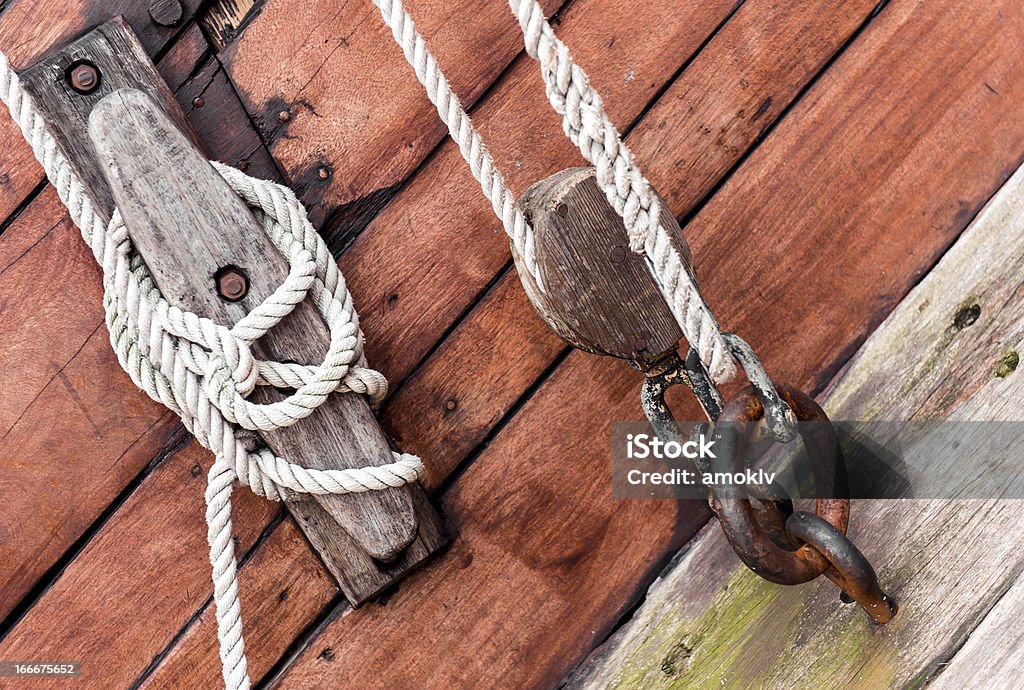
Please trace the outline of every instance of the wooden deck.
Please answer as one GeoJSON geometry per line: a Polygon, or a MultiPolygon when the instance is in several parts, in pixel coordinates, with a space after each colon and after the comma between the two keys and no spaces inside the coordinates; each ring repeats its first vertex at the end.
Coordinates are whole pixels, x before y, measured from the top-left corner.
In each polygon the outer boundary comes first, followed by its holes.
{"type": "MultiPolygon", "coordinates": [[[[517,282],[506,237],[369,1],[185,0],[183,23],[170,29],[150,20],[147,4],[117,0],[10,0],[0,6],[0,45],[18,68],[118,13],[127,16],[214,157],[294,187],[338,258],[360,311],[370,361],[393,381],[382,416],[391,436],[427,463],[426,485],[457,538],[448,550],[377,603],[352,611],[292,520],[277,506],[238,490],[235,511],[249,670],[255,682],[281,688],[551,687],[559,683],[747,684],[814,685],[822,676],[765,660],[743,667],[702,647],[722,673],[691,662],[694,631],[711,601],[745,614],[723,644],[772,641],[774,613],[798,611],[820,619],[803,630],[834,683],[850,682],[883,651],[893,652],[868,680],[904,685],[975,677],[968,651],[996,638],[1020,609],[1019,560],[969,581],[977,591],[963,611],[934,619],[941,636],[905,610],[886,636],[935,638],[912,654],[865,637],[867,621],[835,603],[829,584],[784,590],[743,575],[710,524],[648,594],[650,585],[709,518],[703,504],[612,500],[609,439],[612,421],[640,419],[638,374],[623,363],[568,350],[538,319],[517,282]],[[658,647],[637,646],[637,623],[659,615],[657,591],[684,599],[690,613],[659,629],[658,647]],[[861,645],[835,660],[825,641],[861,645]],[[722,582],[741,581],[716,600],[722,582]],[[978,635],[952,655],[975,626],[978,635]]],[[[638,2],[547,0],[558,32],[590,75],[647,175],[684,225],[705,294],[721,323],[753,344],[774,376],[820,394],[868,340],[867,348],[833,390],[890,390],[862,380],[907,371],[870,354],[872,331],[917,307],[903,299],[926,277],[1024,159],[1024,12],[1018,0],[863,0],[638,2]]],[[[209,454],[182,431],[177,418],[139,393],[116,364],[103,323],[99,271],[10,119],[0,118],[0,445],[0,660],[79,660],[83,687],[213,688],[221,684],[202,500],[209,454]]],[[[522,53],[518,29],[503,2],[408,0],[409,9],[515,191],[580,161],[545,98],[536,65],[522,53]]],[[[931,570],[900,569],[907,556],[871,533],[891,519],[895,535],[918,534],[903,509],[853,504],[853,525],[886,582],[905,589],[958,586],[939,577],[943,558],[972,563],[1020,518],[1016,508],[988,506],[984,524],[964,509],[920,532],[932,541],[977,526],[988,539],[923,552],[931,570]]],[[[984,331],[1002,352],[1020,334],[1011,315],[984,331]]],[[[993,378],[987,370],[948,395],[964,400],[993,378]]],[[[1003,255],[998,237],[970,251],[1003,255]]],[[[696,405],[680,393],[679,416],[696,415],[696,405]]],[[[1019,668],[1019,653],[1009,646],[1002,669],[1019,668]]],[[[51,678],[14,687],[65,687],[51,678]]],[[[1019,387],[1013,373],[997,383],[1019,387]]]]}

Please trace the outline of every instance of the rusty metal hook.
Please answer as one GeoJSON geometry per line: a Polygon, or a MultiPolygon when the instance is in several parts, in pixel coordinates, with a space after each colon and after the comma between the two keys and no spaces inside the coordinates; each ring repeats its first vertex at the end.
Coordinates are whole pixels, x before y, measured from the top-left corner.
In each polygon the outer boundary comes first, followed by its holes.
{"type": "Polygon", "coordinates": [[[823,574],[841,588],[844,601],[856,601],[878,625],[890,621],[898,609],[894,600],[882,591],[870,563],[845,535],[849,519],[849,493],[845,462],[835,430],[824,411],[808,395],[788,386],[776,387],[748,344],[733,333],[723,335],[752,384],[726,405],[693,349],[682,362],[674,350],[647,369],[641,396],[644,411],[656,434],[663,438],[680,438],[681,431],[664,398],[670,386],[684,382],[696,396],[711,423],[697,425],[692,433],[707,433],[710,426],[723,451],[713,463],[697,460],[698,469],[733,473],[747,469],[775,440],[784,444],[800,437],[810,458],[817,499],[815,513],[795,512],[792,501],[780,486],[709,486],[709,501],[732,548],[749,568],[769,581],[787,585],[802,584],[823,574]],[[814,422],[799,426],[797,421],[814,422]]]}
{"type": "Polygon", "coordinates": [[[840,587],[845,596],[844,601],[856,601],[876,624],[884,624],[892,620],[898,610],[898,604],[881,589],[874,570],[867,559],[847,537],[827,521],[816,515],[797,511],[786,520],[786,530],[790,538],[811,548],[827,560],[829,565],[823,574],[840,587]]]}
{"type": "MultiPolygon", "coordinates": [[[[792,502],[782,505],[758,498],[761,510],[755,508],[748,489],[733,485],[711,485],[711,505],[733,549],[750,569],[766,579],[779,584],[792,585],[809,581],[824,573],[829,566],[828,561],[812,547],[795,543],[789,537],[785,527],[792,510],[792,502]]],[[[847,528],[849,516],[848,484],[838,440],[823,411],[809,396],[787,386],[779,386],[783,397],[799,421],[826,422],[800,426],[799,433],[810,458],[817,499],[816,513],[844,535],[847,528]]],[[[751,465],[755,423],[764,418],[764,411],[758,395],[752,387],[747,387],[727,405],[715,426],[714,437],[720,452],[712,464],[712,471],[731,474],[742,471],[751,465]]]]}

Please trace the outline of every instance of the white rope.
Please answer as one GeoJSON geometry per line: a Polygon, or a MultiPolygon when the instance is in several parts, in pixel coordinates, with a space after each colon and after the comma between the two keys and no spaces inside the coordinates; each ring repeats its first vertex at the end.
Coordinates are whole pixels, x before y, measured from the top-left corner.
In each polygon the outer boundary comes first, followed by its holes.
{"type": "Polygon", "coordinates": [[[509,0],[509,5],[523,32],[526,52],[540,64],[548,98],[555,111],[562,115],[564,132],[596,170],[596,178],[611,205],[624,220],[632,251],[644,254],[651,274],[686,338],[695,349],[714,380],[720,384],[729,380],[735,375],[735,364],[717,323],[693,279],[686,269],[684,259],[672,244],[670,237],[659,221],[659,202],[650,184],[637,167],[629,150],[605,111],[602,100],[583,70],[574,63],[567,47],[555,35],[536,0],[509,0]]]}
{"type": "Polygon", "coordinates": [[[231,690],[250,687],[242,633],[236,562],[233,545],[230,495],[237,480],[259,495],[276,501],[294,494],[341,494],[397,487],[415,481],[424,467],[416,456],[395,453],[395,462],[382,466],[340,470],[313,470],[288,462],[260,443],[255,430],[268,431],[294,424],[317,409],[332,392],[356,392],[379,402],[386,394],[388,384],[381,374],[365,367],[363,340],[351,295],[327,247],[306,218],[305,210],[290,189],[248,176],[226,165],[213,164],[233,190],[247,203],[290,266],[288,277],[270,297],[230,328],[169,305],[157,289],[116,210],[107,222],[92,206],[81,181],[59,149],[39,111],[6,59],[0,52],[0,99],[6,104],[103,270],[104,305],[111,343],[119,361],[137,386],[179,415],[187,429],[217,457],[209,472],[206,494],[208,534],[224,683],[231,690]],[[330,344],[323,362],[314,366],[255,360],[250,346],[304,300],[311,299],[329,329],[330,344]],[[247,398],[258,384],[296,389],[286,399],[268,404],[251,403],[247,398]]]}
{"type": "MultiPolygon", "coordinates": [[[[614,209],[623,218],[633,251],[643,254],[652,276],[688,342],[693,346],[714,380],[720,384],[733,378],[736,366],[717,323],[666,230],[659,224],[657,196],[634,162],[631,154],[604,110],[602,101],[581,68],[574,64],[566,46],[557,39],[539,4],[531,0],[508,0],[523,31],[527,53],[540,62],[550,104],[563,116],[564,131],[596,170],[596,178],[614,209]]],[[[400,0],[373,0],[416,74],[482,188],[534,280],[543,290],[543,282],[536,265],[533,232],[522,215],[483,143],[400,0]]]]}
{"type": "Polygon", "coordinates": [[[399,0],[373,0],[393,35],[448,130],[451,137],[458,145],[474,176],[480,184],[485,197],[489,199],[493,210],[534,280],[539,286],[543,285],[534,254],[533,229],[526,220],[482,140],[417,30],[412,19],[399,0]]]}

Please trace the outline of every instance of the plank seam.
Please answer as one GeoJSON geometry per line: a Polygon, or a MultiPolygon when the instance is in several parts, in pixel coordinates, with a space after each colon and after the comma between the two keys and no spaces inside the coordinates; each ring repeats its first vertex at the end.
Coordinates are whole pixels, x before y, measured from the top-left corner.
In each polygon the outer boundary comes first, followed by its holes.
{"type": "Polygon", "coordinates": [[[807,82],[796,95],[764,129],[746,150],[734,163],[693,205],[678,221],[684,232],[689,224],[733,177],[742,167],[751,156],[789,114],[819,82],[821,77],[839,60],[888,5],[891,0],[880,0],[878,4],[868,15],[857,28],[807,82]]]}
{"type": "MultiPolygon", "coordinates": [[[[0,642],[4,641],[15,630],[22,619],[60,578],[66,569],[88,546],[91,541],[131,496],[152,470],[185,449],[191,438],[179,421],[169,433],[169,442],[155,453],[150,461],[117,495],[75,541],[45,572],[0,623],[0,642]]],[[[122,453],[122,456],[138,443],[169,414],[168,410],[162,415],[122,453]]]]}
{"type": "Polygon", "coordinates": [[[26,196],[0,224],[0,235],[3,235],[4,232],[15,223],[25,210],[41,195],[43,191],[49,184],[44,175],[36,186],[28,192],[26,196]]]}
{"type": "MultiPolygon", "coordinates": [[[[177,631],[169,642],[154,657],[150,663],[130,685],[128,690],[137,690],[156,669],[196,623],[200,621],[204,613],[210,612],[214,602],[212,594],[196,610],[188,621],[177,631]]],[[[258,549],[285,520],[286,510],[282,505],[277,512],[238,561],[239,572],[253,558],[258,549]]],[[[316,554],[316,550],[309,547],[312,552],[316,554]]],[[[305,542],[305,535],[299,530],[302,535],[305,542]]]]}

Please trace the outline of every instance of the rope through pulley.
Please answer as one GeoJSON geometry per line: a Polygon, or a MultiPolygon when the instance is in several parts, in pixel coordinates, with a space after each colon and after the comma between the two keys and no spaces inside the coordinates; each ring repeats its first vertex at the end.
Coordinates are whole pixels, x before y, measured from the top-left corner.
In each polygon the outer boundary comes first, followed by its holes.
{"type": "MultiPolygon", "coordinates": [[[[564,132],[594,169],[596,180],[611,207],[620,216],[630,249],[642,256],[652,279],[691,348],[685,367],[675,353],[655,371],[649,371],[642,395],[645,410],[659,437],[676,438],[680,432],[663,398],[667,386],[683,381],[695,392],[710,420],[716,421],[722,413],[756,408],[772,436],[780,443],[791,443],[800,433],[793,405],[798,398],[801,410],[817,409],[832,436],[831,424],[812,400],[787,388],[781,396],[752,349],[738,336],[723,333],[703,298],[680,250],[659,215],[659,199],[603,107],[602,99],[545,18],[540,4],[534,0],[507,0],[523,34],[526,53],[539,63],[549,103],[562,118],[564,132]],[[738,360],[752,385],[728,406],[716,386],[733,378],[738,360]]],[[[895,604],[879,589],[873,569],[845,535],[846,523],[828,510],[825,517],[793,512],[791,502],[765,500],[770,513],[780,518],[765,530],[752,523],[749,499],[717,495],[712,491],[712,504],[733,547],[755,572],[766,574],[765,561],[751,555],[766,543],[766,531],[786,540],[786,555],[776,554],[786,570],[826,575],[866,609],[874,621],[884,623],[895,614],[895,604]],[[758,545],[745,550],[752,534],[758,545]],[[800,564],[814,562],[812,571],[800,564]],[[732,510],[743,518],[731,520],[732,510]]],[[[499,217],[531,282],[544,291],[544,277],[538,269],[535,230],[519,210],[498,169],[400,0],[374,0],[395,38],[499,217]]],[[[845,468],[838,441],[825,461],[845,468]]],[[[838,512],[848,515],[849,498],[835,497],[844,508],[838,512]]],[[[776,581],[791,584],[804,579],[780,576],[776,581]]],[[[831,487],[841,494],[844,485],[831,487]]],[[[731,460],[739,460],[738,449],[731,460]]]]}

